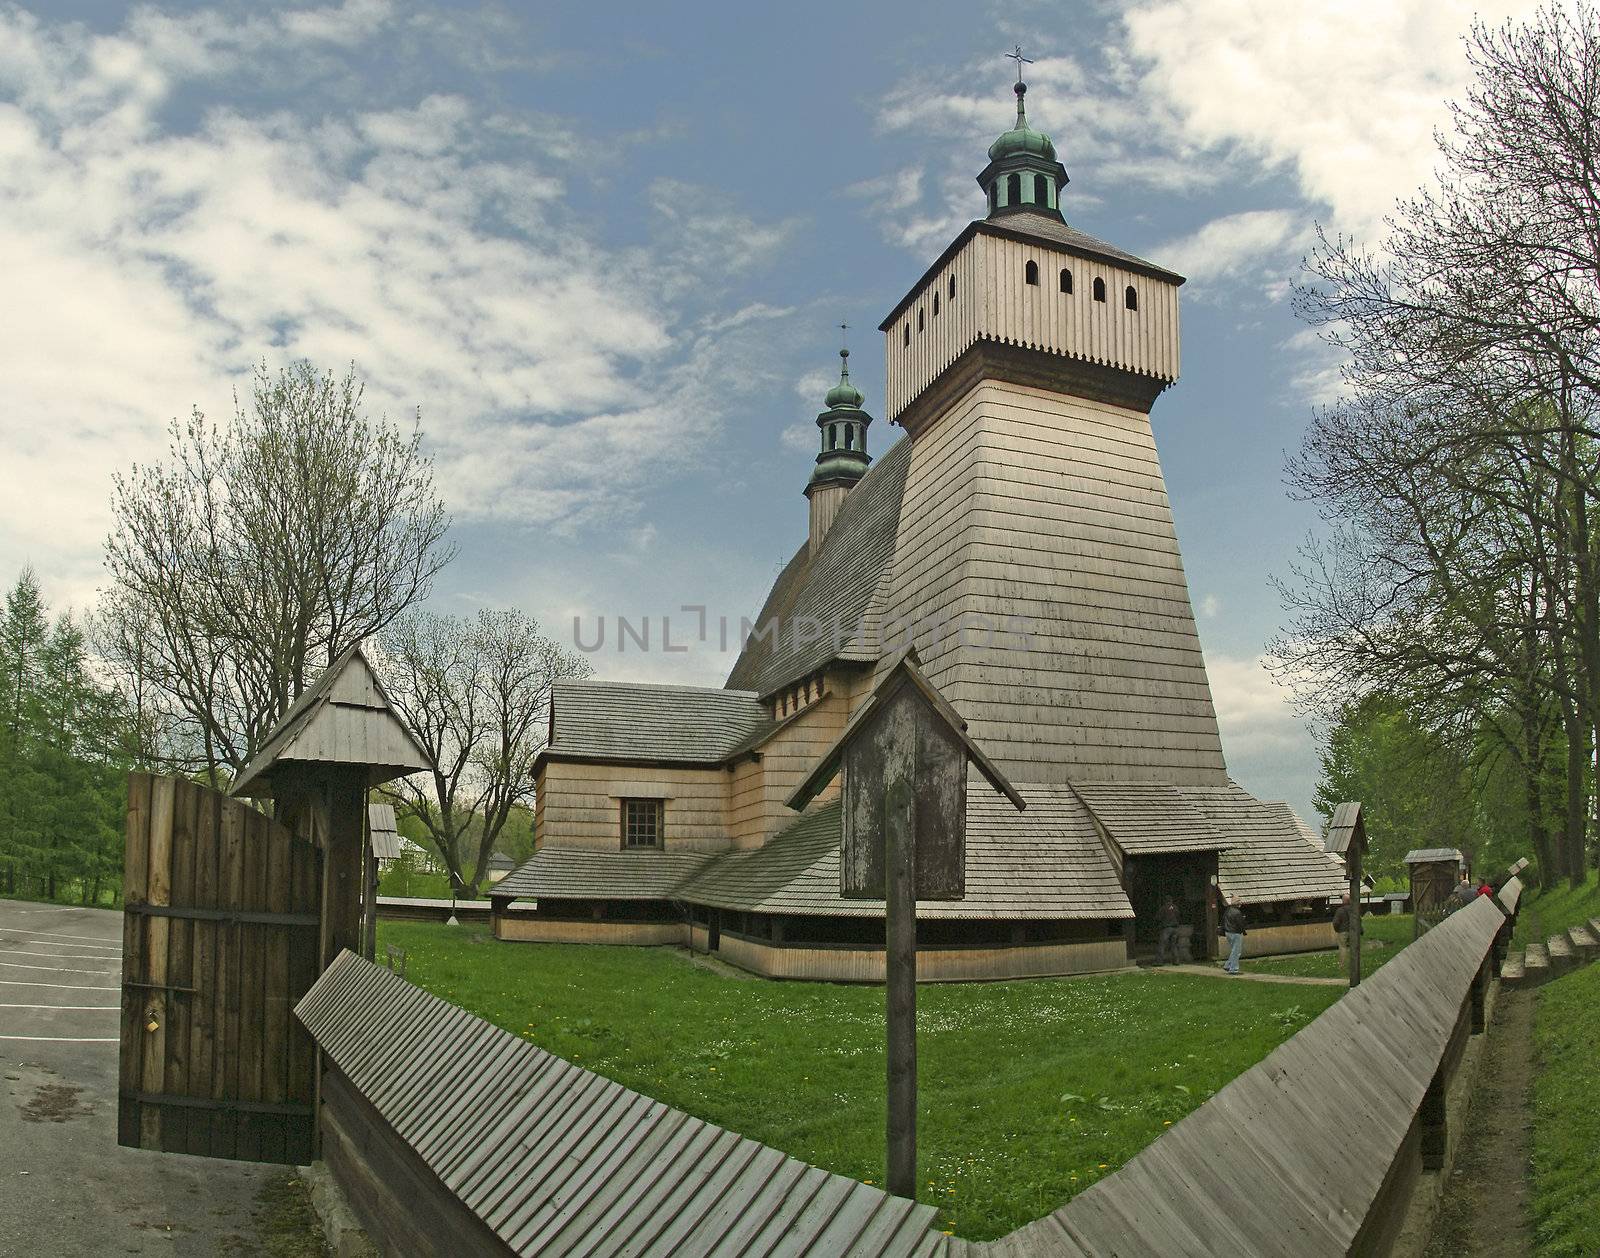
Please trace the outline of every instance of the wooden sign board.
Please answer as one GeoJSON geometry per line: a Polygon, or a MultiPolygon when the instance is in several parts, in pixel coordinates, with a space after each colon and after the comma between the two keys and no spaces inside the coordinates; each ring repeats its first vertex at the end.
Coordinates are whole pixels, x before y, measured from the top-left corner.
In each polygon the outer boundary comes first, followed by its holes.
{"type": "Polygon", "coordinates": [[[916,900],[957,900],[964,897],[967,745],[915,685],[902,685],[891,694],[844,749],[840,888],[842,897],[885,900],[887,831],[892,811],[909,811],[916,900]],[[896,794],[896,784],[911,783],[909,801],[896,794]]]}

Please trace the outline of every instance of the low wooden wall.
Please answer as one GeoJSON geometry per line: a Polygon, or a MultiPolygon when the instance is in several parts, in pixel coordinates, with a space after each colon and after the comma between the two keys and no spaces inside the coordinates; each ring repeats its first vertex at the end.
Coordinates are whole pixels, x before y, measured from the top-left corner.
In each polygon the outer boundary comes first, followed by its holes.
{"type": "MultiPolygon", "coordinates": [[[[918,949],[916,974],[919,982],[971,981],[1071,975],[1127,968],[1129,964],[1125,942],[1121,937],[1104,940],[996,948],[918,949]]],[[[741,968],[769,978],[880,983],[884,982],[884,950],[776,945],[723,933],[716,956],[741,968]]],[[[691,935],[696,949],[706,950],[706,929],[697,926],[691,935]]]]}
{"type": "Polygon", "coordinates": [[[681,922],[631,922],[567,920],[514,913],[494,915],[493,928],[495,938],[510,941],[576,943],[652,946],[669,945],[685,945],[688,941],[688,926],[681,922]]]}
{"type": "Polygon", "coordinates": [[[1250,926],[1245,934],[1243,956],[1250,957],[1290,954],[1299,952],[1332,949],[1338,944],[1330,922],[1306,922],[1300,923],[1250,926]]]}
{"type": "MultiPolygon", "coordinates": [[[[452,901],[428,898],[378,896],[378,916],[380,920],[426,921],[446,922],[452,913],[452,901]]],[[[459,922],[487,923],[490,917],[490,903],[486,900],[459,900],[454,903],[454,912],[459,922]]]]}

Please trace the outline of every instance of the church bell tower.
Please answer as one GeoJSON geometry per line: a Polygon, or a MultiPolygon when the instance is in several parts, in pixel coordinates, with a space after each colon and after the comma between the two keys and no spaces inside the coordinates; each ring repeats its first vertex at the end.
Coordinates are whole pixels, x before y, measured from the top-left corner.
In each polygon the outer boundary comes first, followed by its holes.
{"type": "Polygon", "coordinates": [[[1216,786],[1227,781],[1214,709],[1150,420],[1151,406],[1179,375],[1179,275],[1075,228],[1063,216],[1060,197],[1068,179],[1052,140],[1027,119],[1019,49],[1015,125],[996,139],[978,179],[987,200],[987,216],[968,224],[885,318],[886,416],[910,434],[910,463],[881,622],[910,636],[932,679],[970,723],[972,734],[1017,782],[1157,781],[1216,786]]]}
{"type": "Polygon", "coordinates": [[[821,447],[805,491],[810,507],[809,547],[813,554],[817,551],[848,493],[866,472],[870,459],[866,449],[866,432],[873,418],[862,408],[863,396],[850,381],[848,368],[849,350],[841,345],[840,380],[825,395],[825,410],[816,417],[821,447]]]}

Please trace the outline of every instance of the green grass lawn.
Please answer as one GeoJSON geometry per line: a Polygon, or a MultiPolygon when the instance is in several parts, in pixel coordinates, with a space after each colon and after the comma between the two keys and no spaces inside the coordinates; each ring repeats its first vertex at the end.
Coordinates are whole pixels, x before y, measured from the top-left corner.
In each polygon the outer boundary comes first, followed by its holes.
{"type": "MultiPolygon", "coordinates": [[[[378,890],[380,895],[411,898],[430,898],[446,900],[451,898],[449,875],[442,873],[432,873],[414,870],[401,863],[397,863],[380,876],[378,890]]],[[[486,897],[481,895],[472,898],[481,899],[486,897]]]]}
{"type": "Polygon", "coordinates": [[[1586,922],[1591,918],[1600,916],[1600,877],[1592,870],[1586,881],[1575,889],[1564,882],[1548,891],[1526,889],[1519,908],[1518,921],[1512,944],[1513,948],[1524,948],[1528,942],[1544,942],[1549,935],[1586,922]]]}
{"type": "MultiPolygon", "coordinates": [[[[1115,1168],[1338,998],[1339,989],[1223,982],[1209,977],[1135,974],[1080,979],[928,986],[919,990],[920,1123],[919,1198],[940,1207],[940,1226],[973,1239],[992,1238],[1044,1214],[1115,1168]]],[[[884,1161],[883,990],[875,987],[739,979],[708,971],[673,949],[498,943],[478,928],[381,922],[379,942],[406,948],[410,980],[534,1042],[639,1091],[835,1172],[881,1184],[884,1161]]]]}
{"type": "MultiPolygon", "coordinates": [[[[1362,975],[1370,975],[1412,941],[1413,917],[1409,914],[1394,915],[1385,914],[1363,916],[1362,975]]],[[[1342,978],[1348,973],[1340,969],[1337,950],[1330,950],[1256,959],[1246,958],[1241,968],[1277,974],[1313,977],[1342,978]]]]}
{"type": "Polygon", "coordinates": [[[1533,1205],[1536,1253],[1549,1258],[1589,1258],[1600,1253],[1600,1172],[1596,1171],[1595,1154],[1600,1145],[1600,967],[1593,963],[1538,990],[1534,1037],[1539,1072],[1534,1082],[1532,1139],[1533,1205]]]}

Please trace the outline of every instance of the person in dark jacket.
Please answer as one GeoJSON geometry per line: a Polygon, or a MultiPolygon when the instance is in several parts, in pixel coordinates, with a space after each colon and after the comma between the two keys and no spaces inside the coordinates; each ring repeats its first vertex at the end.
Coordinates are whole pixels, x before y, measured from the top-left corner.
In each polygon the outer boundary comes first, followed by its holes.
{"type": "Polygon", "coordinates": [[[1246,932],[1244,917],[1239,896],[1234,896],[1229,901],[1223,920],[1223,927],[1229,948],[1229,954],[1222,967],[1227,973],[1236,975],[1240,973],[1240,961],[1244,936],[1246,932]]]}
{"type": "Polygon", "coordinates": [[[1164,903],[1159,916],[1160,933],[1158,943],[1157,964],[1168,964],[1177,962],[1177,944],[1180,922],[1180,914],[1174,899],[1169,896],[1164,903]]]}
{"type": "Polygon", "coordinates": [[[1339,956],[1340,974],[1348,973],[1349,967],[1350,934],[1352,919],[1349,894],[1347,893],[1341,898],[1341,904],[1335,912],[1332,921],[1332,927],[1337,940],[1339,956]]]}

